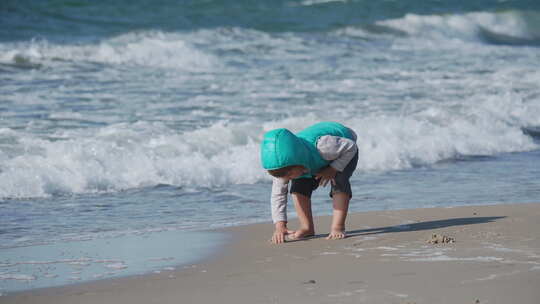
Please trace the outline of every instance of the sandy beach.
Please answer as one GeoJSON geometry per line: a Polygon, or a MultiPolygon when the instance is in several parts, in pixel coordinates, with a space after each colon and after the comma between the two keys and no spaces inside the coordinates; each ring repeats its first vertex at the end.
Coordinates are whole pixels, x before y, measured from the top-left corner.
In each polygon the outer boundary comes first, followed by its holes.
{"type": "MultiPolygon", "coordinates": [[[[436,304],[540,303],[540,68],[540,0],[484,1],[355,1],[333,0],[233,1],[158,1],[0,0],[0,304],[32,303],[47,304],[188,304],[359,303],[436,304]],[[298,174],[334,177],[334,187],[318,187],[311,198],[313,215],[330,215],[335,205],[329,193],[352,192],[345,240],[327,240],[331,216],[316,217],[316,237],[276,245],[269,243],[275,227],[270,221],[284,219],[287,198],[289,216],[295,217],[290,192],[310,192],[275,182],[270,170],[300,165],[284,175],[290,179],[298,174]]],[[[291,219],[288,229],[298,229],[298,221],[291,219]]]]}
{"type": "MultiPolygon", "coordinates": [[[[272,232],[272,225],[268,223],[228,228],[220,231],[231,234],[233,241],[211,259],[194,265],[180,266],[173,271],[92,282],[62,287],[42,289],[10,294],[0,298],[1,303],[199,303],[452,303],[539,303],[540,297],[540,203],[525,204],[457,207],[366,212],[351,214],[348,220],[348,236],[345,240],[331,241],[324,239],[331,217],[316,218],[317,237],[307,240],[290,242],[277,246],[267,242],[272,232]]],[[[293,220],[289,226],[294,229],[296,224],[293,220]]]]}

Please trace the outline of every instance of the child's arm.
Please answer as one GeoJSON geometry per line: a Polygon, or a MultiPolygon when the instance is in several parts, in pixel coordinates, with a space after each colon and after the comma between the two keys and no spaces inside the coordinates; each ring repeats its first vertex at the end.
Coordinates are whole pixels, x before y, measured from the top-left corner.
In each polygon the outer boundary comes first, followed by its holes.
{"type": "Polygon", "coordinates": [[[322,136],[317,143],[317,148],[322,157],[326,160],[331,161],[330,166],[341,173],[347,165],[354,157],[358,149],[355,141],[347,138],[336,136],[326,135],[328,136],[322,136]]]}
{"type": "Polygon", "coordinates": [[[271,205],[272,219],[274,224],[281,221],[283,222],[287,222],[287,203],[288,185],[288,181],[280,178],[273,177],[272,189],[271,200],[271,205]]]}
{"type": "Polygon", "coordinates": [[[317,143],[317,148],[322,157],[326,160],[331,161],[328,167],[323,169],[315,175],[315,178],[320,180],[320,185],[324,187],[329,181],[333,183],[337,172],[342,172],[348,164],[354,157],[358,150],[358,148],[355,141],[347,138],[336,136],[326,135],[328,136],[322,136],[317,143]]]}
{"type": "Polygon", "coordinates": [[[272,237],[272,243],[278,244],[279,243],[283,243],[287,234],[294,233],[294,231],[289,231],[287,227],[287,203],[288,185],[288,181],[278,178],[273,178],[272,190],[271,199],[271,209],[273,222],[275,226],[275,230],[272,237]]]}

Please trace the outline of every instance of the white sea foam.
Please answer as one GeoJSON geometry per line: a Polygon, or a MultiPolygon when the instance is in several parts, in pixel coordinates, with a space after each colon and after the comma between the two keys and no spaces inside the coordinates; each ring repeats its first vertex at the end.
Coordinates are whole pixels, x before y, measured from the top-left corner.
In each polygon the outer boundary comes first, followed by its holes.
{"type": "Polygon", "coordinates": [[[88,265],[86,264],[92,262],[92,259],[86,258],[81,258],[79,259],[62,259],[56,260],[36,261],[32,260],[26,261],[20,261],[11,263],[1,264],[0,263],[0,267],[11,267],[19,265],[38,265],[59,264],[81,265],[88,265]]]}
{"type": "Polygon", "coordinates": [[[378,169],[387,170],[391,168],[404,168],[416,165],[431,164],[444,159],[450,159],[464,155],[494,155],[498,153],[530,150],[538,147],[531,138],[522,133],[520,126],[539,125],[540,104],[532,102],[522,102],[519,97],[510,95],[500,98],[485,97],[473,106],[462,104],[449,105],[454,109],[431,106],[406,117],[387,117],[383,119],[379,117],[367,118],[357,121],[352,125],[358,130],[363,143],[360,147],[361,154],[359,167],[366,169],[378,169]]]}
{"type": "Polygon", "coordinates": [[[374,248],[375,249],[383,250],[388,251],[393,251],[398,250],[397,248],[386,246],[382,246],[374,248]]]}
{"type": "Polygon", "coordinates": [[[347,2],[347,0],[305,0],[301,2],[301,5],[306,6],[310,6],[320,4],[324,4],[334,2],[347,2]]]}
{"type": "Polygon", "coordinates": [[[125,264],[121,262],[122,263],[118,263],[110,264],[105,265],[105,267],[110,269],[119,270],[126,269],[128,266],[125,264]]]}
{"type": "Polygon", "coordinates": [[[45,196],[53,194],[110,191],[161,184],[169,184],[181,186],[211,186],[232,183],[246,183],[259,180],[264,176],[258,166],[258,144],[249,137],[250,125],[241,136],[236,136],[234,128],[221,128],[217,125],[208,129],[197,130],[180,134],[164,129],[161,125],[142,123],[134,125],[119,124],[102,129],[92,136],[77,133],[68,135],[72,139],[58,142],[52,142],[31,136],[21,136],[20,145],[28,148],[26,154],[12,157],[3,167],[0,173],[0,180],[7,182],[0,189],[0,197],[22,197],[45,196]]]}
{"type": "MultiPolygon", "coordinates": [[[[280,105],[268,106],[272,98],[298,98],[302,100],[298,105],[292,102],[285,107],[292,113],[288,118],[259,122],[250,116],[262,115],[256,105],[245,114],[246,122],[227,122],[217,119],[209,126],[186,131],[177,131],[166,126],[165,122],[183,120],[175,113],[157,117],[164,123],[146,122],[144,118],[156,120],[151,114],[134,123],[123,123],[125,117],[107,112],[62,110],[60,104],[47,111],[49,120],[86,120],[108,125],[85,130],[58,127],[54,133],[44,138],[40,123],[32,120],[23,128],[0,128],[0,198],[44,197],[65,194],[107,192],[165,184],[183,187],[214,187],[271,181],[259,163],[259,144],[264,132],[281,126],[296,131],[320,120],[338,120],[350,126],[357,131],[360,157],[357,172],[394,170],[434,164],[440,161],[472,155],[496,155],[500,153],[528,151],[539,148],[532,139],[521,131],[522,127],[540,125],[540,105],[532,90],[540,80],[540,70],[519,65],[500,66],[495,73],[481,76],[460,71],[417,71],[413,66],[407,67],[382,65],[376,69],[368,69],[345,79],[317,81],[303,75],[284,82],[256,81],[257,77],[246,77],[246,83],[228,78],[222,83],[210,80],[211,86],[220,87],[220,94],[247,92],[239,97],[263,102],[267,108],[283,114],[280,105]],[[351,94],[352,100],[319,99],[313,105],[304,101],[306,93],[315,94],[333,92],[351,94]],[[424,95],[411,101],[404,94],[419,87],[424,95]],[[525,86],[528,93],[518,93],[513,87],[525,86]],[[402,79],[389,85],[388,75],[402,79]],[[441,91],[432,94],[431,87],[441,91]],[[305,113],[300,118],[296,113],[305,113]],[[518,85],[507,85],[518,81],[518,85]]],[[[150,32],[131,33],[92,44],[78,45],[55,45],[45,42],[26,42],[19,45],[0,44],[0,62],[12,61],[14,56],[24,53],[40,62],[52,61],[57,57],[76,61],[131,64],[178,68],[213,69],[216,58],[194,46],[215,41],[223,42],[222,49],[235,48],[252,42],[254,48],[264,46],[273,50],[270,45],[277,42],[282,52],[297,48],[306,56],[306,40],[293,35],[276,36],[252,30],[202,30],[195,34],[150,32]]],[[[119,112],[172,106],[174,102],[196,106],[203,102],[208,106],[233,112],[242,111],[246,106],[242,103],[226,106],[229,100],[214,100],[214,96],[197,95],[186,100],[161,102],[136,101],[136,106],[122,100],[131,96],[109,93],[76,93],[75,98],[116,100],[120,106],[114,110],[119,112]]],[[[490,20],[500,15],[488,13],[473,13],[456,16],[411,16],[388,21],[386,25],[420,33],[434,24],[451,25],[455,30],[473,25],[458,25],[465,20],[490,20]]],[[[13,104],[35,105],[37,109],[45,104],[56,104],[67,97],[51,91],[46,94],[15,90],[10,96],[13,104]]],[[[296,56],[275,51],[270,57],[277,57],[296,56]]],[[[503,14],[501,18],[516,18],[514,13],[503,14]]],[[[208,115],[205,110],[195,109],[192,113],[208,115]]],[[[456,60],[453,56],[448,64],[452,66],[456,60]]],[[[391,51],[383,56],[396,56],[391,51]]],[[[498,25],[495,21],[480,21],[498,25]]],[[[22,72],[20,77],[32,77],[22,72]]],[[[508,34],[514,30],[508,25],[508,34]]]]}
{"type": "Polygon", "coordinates": [[[408,294],[404,294],[391,291],[387,291],[389,290],[385,291],[387,293],[394,296],[401,298],[406,298],[410,296],[408,294]]]}
{"type": "Polygon", "coordinates": [[[2,273],[4,274],[0,274],[0,280],[8,280],[27,281],[32,281],[36,280],[36,277],[32,275],[19,274],[7,273],[2,273]]]}
{"type": "Polygon", "coordinates": [[[404,258],[415,257],[427,258],[431,258],[446,257],[445,252],[450,251],[452,250],[449,248],[439,248],[435,249],[427,247],[427,248],[416,250],[411,250],[407,252],[403,253],[399,255],[404,258]]]}
{"type": "MultiPolygon", "coordinates": [[[[68,130],[56,132],[53,137],[65,140],[52,141],[21,131],[2,129],[0,137],[11,138],[17,142],[1,153],[0,176],[0,197],[11,198],[47,196],[66,193],[82,193],[112,191],[163,184],[193,187],[209,187],[265,181],[270,179],[260,167],[259,154],[259,144],[264,132],[277,127],[286,127],[296,132],[315,121],[330,118],[323,116],[308,115],[303,119],[288,119],[260,124],[254,122],[236,123],[217,122],[209,127],[185,132],[177,132],[160,123],[139,122],[132,124],[120,123],[94,130],[68,130]]],[[[521,131],[521,126],[540,125],[540,104],[520,100],[519,96],[510,95],[498,99],[488,98],[471,107],[465,104],[459,104],[443,107],[434,105],[408,116],[398,116],[394,114],[375,114],[353,118],[345,123],[357,131],[360,157],[358,171],[402,169],[420,165],[430,165],[442,160],[469,155],[493,155],[506,152],[528,151],[539,147],[531,138],[521,131]]]]}
{"type": "Polygon", "coordinates": [[[460,283],[464,284],[471,283],[481,281],[487,281],[497,279],[501,277],[516,275],[522,272],[518,270],[516,270],[508,273],[506,273],[492,274],[488,276],[480,278],[469,280],[465,280],[460,283]]]}
{"type": "Polygon", "coordinates": [[[353,292],[345,291],[341,291],[341,292],[334,294],[329,294],[326,296],[331,297],[349,297],[354,295],[354,293],[353,292]]]}
{"type": "Polygon", "coordinates": [[[456,257],[452,257],[445,255],[436,255],[438,256],[426,257],[420,258],[408,259],[408,261],[421,261],[430,262],[451,261],[462,261],[483,262],[487,262],[502,261],[505,259],[498,257],[487,256],[469,257],[462,257],[464,258],[456,257]]]}

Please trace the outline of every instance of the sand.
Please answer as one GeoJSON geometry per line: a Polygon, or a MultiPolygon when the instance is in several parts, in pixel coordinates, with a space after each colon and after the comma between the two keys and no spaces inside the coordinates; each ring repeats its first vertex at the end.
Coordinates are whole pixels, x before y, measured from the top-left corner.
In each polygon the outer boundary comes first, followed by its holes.
{"type": "MultiPolygon", "coordinates": [[[[98,281],[62,287],[42,289],[10,294],[0,297],[0,303],[81,303],[115,303],[119,304],[150,303],[406,303],[491,303],[540,303],[540,203],[524,204],[365,212],[352,214],[348,218],[348,237],[343,240],[325,240],[331,217],[316,218],[317,238],[274,245],[267,242],[273,229],[270,223],[236,227],[220,230],[232,235],[232,241],[210,259],[194,265],[180,266],[175,270],[153,274],[98,281]]],[[[289,226],[294,229],[296,224],[293,220],[289,226]]]]}

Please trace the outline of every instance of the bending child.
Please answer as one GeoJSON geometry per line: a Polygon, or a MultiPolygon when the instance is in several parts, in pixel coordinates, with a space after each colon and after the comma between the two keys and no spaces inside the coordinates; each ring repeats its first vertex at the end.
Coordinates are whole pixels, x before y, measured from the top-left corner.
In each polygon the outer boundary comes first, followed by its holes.
{"type": "Polygon", "coordinates": [[[352,192],[349,180],[356,167],[358,159],[358,151],[356,143],[356,135],[353,130],[335,122],[321,122],[308,127],[295,135],[288,130],[283,128],[270,131],[265,134],[261,146],[261,157],[262,165],[273,177],[271,204],[272,217],[275,228],[271,241],[276,244],[285,242],[286,235],[289,239],[298,239],[313,236],[315,232],[311,207],[311,194],[319,185],[325,187],[329,182],[331,185],[330,196],[333,200],[333,216],[329,234],[327,239],[341,239],[345,237],[345,222],[352,192]],[[288,230],[287,225],[287,197],[289,190],[289,185],[300,224],[299,230],[288,230]]]}

